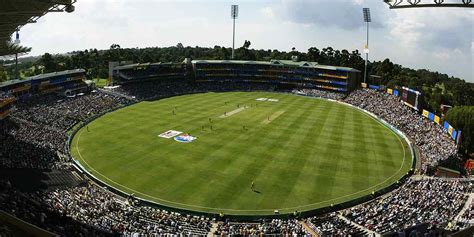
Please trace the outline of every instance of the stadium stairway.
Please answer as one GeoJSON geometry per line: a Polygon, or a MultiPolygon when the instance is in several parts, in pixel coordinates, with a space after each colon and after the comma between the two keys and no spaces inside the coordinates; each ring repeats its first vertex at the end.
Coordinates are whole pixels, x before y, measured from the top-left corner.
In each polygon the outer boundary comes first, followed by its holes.
{"type": "MultiPolygon", "coordinates": [[[[179,222],[180,225],[185,233],[189,233],[192,236],[208,236],[209,234],[208,230],[203,229],[196,226],[192,224],[183,222],[179,222]]],[[[171,226],[164,224],[160,224],[159,220],[149,218],[145,216],[141,215],[140,219],[142,222],[151,224],[159,226],[164,229],[172,233],[175,231],[175,228],[171,226]]]]}
{"type": "Polygon", "coordinates": [[[53,170],[49,172],[44,172],[47,177],[43,182],[44,182],[49,190],[65,187],[71,187],[76,186],[84,182],[85,182],[76,172],[72,171],[72,172],[65,170],[53,170]]]}
{"type": "Polygon", "coordinates": [[[188,233],[190,233],[195,236],[205,236],[209,234],[210,233],[206,230],[190,224],[188,223],[180,223],[183,225],[183,229],[188,233]]]}
{"type": "Polygon", "coordinates": [[[311,234],[311,236],[318,237],[320,236],[306,223],[307,222],[301,220],[301,221],[298,222],[304,227],[307,232],[311,234]]]}
{"type": "MultiPolygon", "coordinates": [[[[472,194],[469,194],[469,197],[464,206],[459,213],[454,219],[455,220],[459,220],[464,214],[467,210],[469,210],[471,205],[474,200],[474,193],[470,193],[472,194]]],[[[471,223],[474,223],[474,220],[471,220],[471,223]]]]}
{"type": "Polygon", "coordinates": [[[343,215],[340,214],[336,216],[341,219],[347,223],[366,233],[367,235],[376,237],[380,237],[381,235],[362,226],[356,223],[351,221],[343,216],[343,215]]]}
{"type": "Polygon", "coordinates": [[[218,224],[219,223],[212,223],[211,229],[207,235],[207,237],[213,237],[216,230],[217,230],[218,224]]]}

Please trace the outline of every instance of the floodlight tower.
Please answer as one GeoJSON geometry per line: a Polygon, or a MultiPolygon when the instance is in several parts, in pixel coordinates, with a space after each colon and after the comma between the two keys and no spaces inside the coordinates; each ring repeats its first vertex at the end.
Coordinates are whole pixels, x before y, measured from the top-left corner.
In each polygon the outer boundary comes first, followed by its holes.
{"type": "MultiPolygon", "coordinates": [[[[16,78],[14,79],[19,79],[18,61],[18,52],[16,52],[15,55],[15,68],[16,78]]],[[[14,43],[15,46],[19,46],[20,44],[19,32],[17,31],[16,30],[16,35],[14,43]]]]}
{"type": "Polygon", "coordinates": [[[363,12],[364,22],[366,23],[367,27],[367,39],[366,44],[364,48],[364,51],[366,55],[365,63],[364,78],[364,83],[366,83],[367,73],[368,58],[369,50],[369,24],[371,21],[370,9],[368,8],[363,8],[363,12]]]}
{"type": "Polygon", "coordinates": [[[235,42],[235,20],[237,19],[238,15],[238,5],[231,5],[231,16],[233,20],[233,41],[232,50],[232,54],[231,58],[234,59],[235,42]]]}

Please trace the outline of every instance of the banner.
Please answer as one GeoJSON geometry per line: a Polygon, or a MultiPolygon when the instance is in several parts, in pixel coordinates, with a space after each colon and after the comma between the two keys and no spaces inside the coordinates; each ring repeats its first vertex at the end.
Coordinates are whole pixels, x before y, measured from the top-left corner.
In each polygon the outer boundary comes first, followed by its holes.
{"type": "Polygon", "coordinates": [[[428,118],[429,117],[429,113],[431,112],[428,111],[423,109],[422,114],[422,116],[428,118]]]}
{"type": "Polygon", "coordinates": [[[450,125],[449,124],[446,120],[443,125],[444,130],[447,131],[448,131],[450,125]]]}
{"type": "Polygon", "coordinates": [[[393,95],[398,96],[399,96],[399,94],[398,90],[393,90],[393,95]]]}
{"type": "Polygon", "coordinates": [[[449,135],[453,135],[452,134],[454,130],[452,126],[450,125],[449,124],[448,133],[449,135]]]}
{"type": "Polygon", "coordinates": [[[439,126],[440,122],[440,117],[436,115],[434,117],[434,122],[438,124],[439,126]]]}
{"type": "Polygon", "coordinates": [[[389,94],[393,94],[393,90],[389,88],[387,90],[388,95],[389,94]]]}
{"type": "Polygon", "coordinates": [[[372,85],[369,84],[369,88],[372,89],[379,90],[380,88],[380,86],[372,85]]]}
{"type": "Polygon", "coordinates": [[[434,114],[430,112],[428,116],[429,120],[434,121],[434,117],[435,115],[434,114]]]}
{"type": "Polygon", "coordinates": [[[459,144],[461,140],[461,132],[459,129],[458,133],[456,143],[459,144]]]}
{"type": "Polygon", "coordinates": [[[457,135],[457,131],[455,129],[454,131],[453,129],[452,134],[451,136],[453,140],[456,140],[457,135]]]}
{"type": "Polygon", "coordinates": [[[361,83],[361,87],[363,88],[367,88],[367,84],[365,83],[361,83]]]}

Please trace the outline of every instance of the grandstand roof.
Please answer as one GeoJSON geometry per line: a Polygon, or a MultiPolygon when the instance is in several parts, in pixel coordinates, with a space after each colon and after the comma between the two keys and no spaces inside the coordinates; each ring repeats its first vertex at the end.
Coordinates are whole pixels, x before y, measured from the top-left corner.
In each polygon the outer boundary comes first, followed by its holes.
{"type": "Polygon", "coordinates": [[[49,12],[64,12],[62,11],[72,12],[74,9],[73,5],[77,0],[0,0],[0,56],[10,55],[18,53],[24,53],[29,52],[31,48],[13,44],[10,40],[12,34],[23,26],[29,23],[34,23],[42,16],[49,12]]]}
{"type": "Polygon", "coordinates": [[[57,72],[42,74],[30,77],[21,80],[19,79],[11,80],[0,83],[0,87],[2,87],[18,83],[23,82],[27,82],[35,80],[43,79],[48,78],[55,76],[59,76],[64,75],[75,73],[83,73],[87,72],[83,69],[77,69],[73,70],[69,70],[57,72]]]}
{"type": "Polygon", "coordinates": [[[130,69],[138,67],[146,67],[156,65],[168,65],[179,64],[183,64],[181,63],[170,63],[172,62],[166,63],[159,62],[155,63],[140,63],[132,64],[117,66],[112,69],[117,70],[119,70],[130,69]]]}
{"type": "Polygon", "coordinates": [[[290,66],[297,67],[312,68],[330,70],[339,71],[343,71],[360,72],[360,71],[352,68],[346,67],[336,66],[322,65],[315,62],[302,61],[282,60],[260,61],[253,61],[233,60],[193,60],[192,63],[195,64],[201,64],[210,63],[215,64],[219,63],[226,64],[243,64],[266,65],[273,65],[290,66]]]}

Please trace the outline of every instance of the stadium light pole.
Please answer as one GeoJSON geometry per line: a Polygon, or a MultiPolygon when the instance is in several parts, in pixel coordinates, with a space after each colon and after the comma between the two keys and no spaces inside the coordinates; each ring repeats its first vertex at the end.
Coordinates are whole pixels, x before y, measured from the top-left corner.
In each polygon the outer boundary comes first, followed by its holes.
{"type": "Polygon", "coordinates": [[[364,78],[364,83],[366,83],[367,75],[368,58],[369,52],[369,24],[371,21],[370,9],[368,8],[363,8],[363,12],[364,22],[366,23],[367,29],[367,37],[366,44],[364,50],[364,51],[366,55],[365,63],[364,78]]]}
{"type": "MultiPolygon", "coordinates": [[[[18,62],[18,52],[16,52],[15,55],[15,65],[16,79],[19,79],[19,75],[18,62]]],[[[14,44],[18,46],[20,44],[19,33],[20,32],[16,31],[16,37],[14,43],[14,44]]]]}
{"type": "Polygon", "coordinates": [[[233,39],[232,50],[232,54],[231,58],[234,59],[235,43],[235,21],[238,16],[238,5],[231,5],[231,16],[233,20],[233,39]]]}

